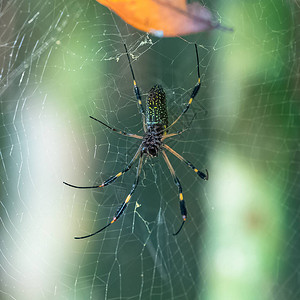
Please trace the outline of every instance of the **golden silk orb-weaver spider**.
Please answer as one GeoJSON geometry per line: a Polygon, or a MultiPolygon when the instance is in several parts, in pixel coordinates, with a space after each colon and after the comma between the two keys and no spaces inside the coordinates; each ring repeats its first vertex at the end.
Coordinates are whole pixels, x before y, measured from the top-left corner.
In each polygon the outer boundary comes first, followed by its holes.
{"type": "Polygon", "coordinates": [[[185,131],[184,129],[175,133],[168,133],[169,129],[180,120],[183,115],[187,112],[193,100],[197,95],[201,85],[200,79],[199,60],[197,46],[195,43],[195,48],[196,54],[198,79],[191,94],[190,98],[186,106],[179,116],[169,125],[168,120],[168,116],[165,93],[163,89],[160,85],[154,85],[149,92],[146,101],[146,109],[144,109],[139,89],[135,77],[130,59],[126,45],[124,45],[133,80],[134,91],[143,120],[144,135],[142,136],[118,130],[91,116],[91,118],[113,131],[121,135],[141,140],[141,144],[129,164],[120,172],[104,181],[101,185],[91,186],[79,186],[64,182],[67,186],[80,189],[94,189],[104,187],[112,183],[118,178],[131,169],[135,162],[138,161],[136,176],[130,192],[119,208],[110,222],[102,228],[91,234],[79,237],[75,237],[75,239],[84,239],[96,235],[118,220],[125,210],[138,184],[143,164],[143,160],[145,156],[152,158],[157,156],[161,153],[178,189],[180,210],[183,220],[181,226],[173,235],[177,235],[181,230],[187,218],[187,211],[183,195],[181,184],[169,160],[165,150],[166,150],[183,162],[189,167],[203,180],[208,180],[208,170],[204,173],[199,170],[189,161],[184,158],[165,143],[166,139],[174,136],[179,135],[185,131]]]}

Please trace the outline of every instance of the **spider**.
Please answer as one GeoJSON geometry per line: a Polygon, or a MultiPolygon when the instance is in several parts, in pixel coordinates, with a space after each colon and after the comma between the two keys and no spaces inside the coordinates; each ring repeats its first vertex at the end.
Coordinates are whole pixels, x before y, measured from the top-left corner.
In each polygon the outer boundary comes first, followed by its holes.
{"type": "Polygon", "coordinates": [[[179,121],[182,116],[187,112],[193,100],[197,95],[201,85],[200,79],[199,60],[197,47],[196,43],[195,45],[197,64],[198,79],[191,94],[190,98],[186,106],[179,116],[169,125],[165,93],[163,89],[160,85],[154,85],[150,90],[146,100],[146,110],[144,109],[139,89],[135,77],[130,59],[126,45],[124,45],[133,81],[135,95],[138,103],[140,114],[141,112],[143,123],[144,135],[142,136],[125,132],[112,127],[97,119],[91,116],[89,117],[98,122],[109,129],[121,135],[141,140],[141,143],[134,156],[126,167],[120,172],[104,181],[101,185],[91,186],[79,186],[63,182],[65,184],[73,188],[86,189],[102,188],[112,183],[118,178],[130,170],[138,159],[138,163],[135,180],[130,192],[116,212],[114,217],[106,226],[91,234],[74,238],[76,239],[84,239],[96,235],[118,220],[125,210],[138,184],[145,156],[152,158],[156,157],[161,153],[168,168],[178,189],[180,210],[183,220],[180,227],[173,235],[177,235],[181,230],[187,218],[187,211],[184,200],[181,183],[175,173],[174,169],[171,164],[165,151],[166,150],[183,162],[189,167],[203,180],[208,180],[208,172],[206,168],[205,173],[200,171],[189,161],[184,158],[165,143],[166,139],[174,136],[179,135],[185,131],[184,129],[175,133],[168,133],[168,130],[179,121]]]}

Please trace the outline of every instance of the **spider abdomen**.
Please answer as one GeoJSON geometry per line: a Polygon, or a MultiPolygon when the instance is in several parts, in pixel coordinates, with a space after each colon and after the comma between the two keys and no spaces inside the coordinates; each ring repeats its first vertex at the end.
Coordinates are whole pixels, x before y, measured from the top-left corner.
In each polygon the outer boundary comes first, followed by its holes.
{"type": "Polygon", "coordinates": [[[164,129],[168,127],[168,119],[166,101],[166,97],[165,93],[163,89],[160,85],[154,85],[150,90],[148,96],[146,100],[146,110],[145,114],[147,127],[154,125],[161,125],[163,130],[164,129]]]}

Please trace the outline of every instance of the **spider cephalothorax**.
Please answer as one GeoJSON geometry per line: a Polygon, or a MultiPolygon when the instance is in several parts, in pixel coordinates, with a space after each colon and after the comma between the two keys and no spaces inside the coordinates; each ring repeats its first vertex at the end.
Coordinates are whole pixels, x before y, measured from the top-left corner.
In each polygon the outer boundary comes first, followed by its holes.
{"type": "Polygon", "coordinates": [[[112,183],[119,177],[131,169],[134,163],[138,160],[136,177],[130,192],[117,211],[111,222],[99,230],[91,234],[79,237],[75,237],[75,239],[82,239],[93,236],[105,229],[117,220],[122,214],[126,208],[128,203],[138,184],[143,164],[144,155],[151,157],[155,157],[161,153],[178,189],[180,210],[183,220],[181,225],[174,235],[178,234],[182,228],[187,218],[187,212],[180,182],[171,164],[165,151],[166,150],[183,162],[195,172],[202,180],[208,180],[208,172],[204,173],[200,171],[190,162],[184,158],[178,153],[166,144],[164,140],[170,137],[176,136],[184,132],[184,129],[175,133],[168,133],[168,130],[186,113],[197,94],[201,85],[200,80],[199,62],[197,46],[195,44],[197,63],[198,79],[187,104],[185,108],[177,118],[168,126],[168,118],[165,93],[163,89],[160,85],[156,85],[151,88],[146,99],[146,112],[143,107],[139,90],[135,78],[126,45],[124,44],[133,80],[134,90],[138,103],[140,112],[143,117],[143,121],[144,135],[142,136],[118,130],[92,117],[90,117],[108,128],[122,135],[142,140],[141,144],[129,164],[121,171],[115,175],[110,177],[100,185],[92,186],[77,186],[64,182],[67,185],[76,188],[102,188],[112,183]]]}
{"type": "Polygon", "coordinates": [[[164,130],[162,126],[160,125],[152,125],[146,128],[148,129],[144,135],[142,145],[142,153],[144,153],[152,157],[156,157],[158,154],[162,149],[163,141],[162,143],[163,130],[164,130]]]}

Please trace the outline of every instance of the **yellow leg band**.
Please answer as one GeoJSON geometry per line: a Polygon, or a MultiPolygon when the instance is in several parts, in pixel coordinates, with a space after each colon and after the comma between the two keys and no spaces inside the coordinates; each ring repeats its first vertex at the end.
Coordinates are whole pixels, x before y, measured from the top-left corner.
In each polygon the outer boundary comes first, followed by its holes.
{"type": "Polygon", "coordinates": [[[131,197],[131,195],[128,195],[125,201],[125,203],[128,203],[131,197]]]}

